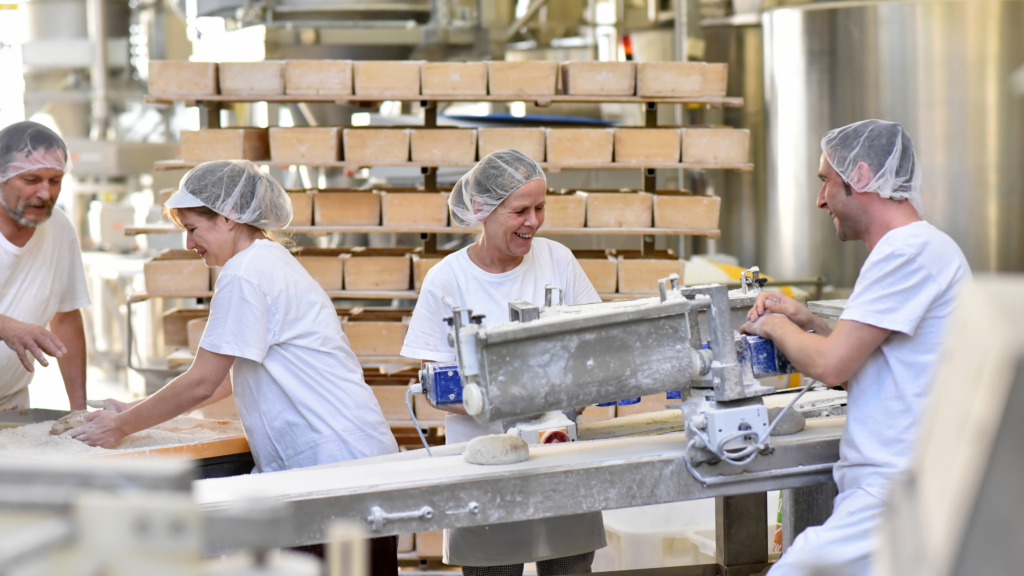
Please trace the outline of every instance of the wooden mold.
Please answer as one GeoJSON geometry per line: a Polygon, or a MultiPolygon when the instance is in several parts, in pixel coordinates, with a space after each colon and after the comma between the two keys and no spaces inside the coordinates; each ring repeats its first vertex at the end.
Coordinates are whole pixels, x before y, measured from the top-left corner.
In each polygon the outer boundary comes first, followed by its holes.
{"type": "Polygon", "coordinates": [[[587,196],[571,191],[555,192],[550,190],[546,196],[544,211],[545,215],[544,226],[550,228],[581,228],[585,226],[586,220],[586,208],[587,196]]]}
{"type": "Polygon", "coordinates": [[[343,157],[348,162],[364,162],[369,166],[382,163],[400,163],[409,161],[410,145],[410,130],[402,128],[345,128],[343,132],[343,157]]]}
{"type": "Polygon", "coordinates": [[[652,254],[642,254],[638,251],[617,251],[618,257],[618,292],[625,294],[658,294],[658,281],[674,273],[679,274],[680,282],[683,283],[685,262],[677,257],[673,251],[657,251],[652,254]]]}
{"type": "Polygon", "coordinates": [[[637,94],[642,97],[702,97],[705,93],[705,72],[706,64],[702,62],[640,62],[637,68],[637,94]]]}
{"type": "Polygon", "coordinates": [[[270,155],[273,160],[298,164],[326,162],[335,162],[341,159],[341,127],[297,127],[279,128],[269,128],[269,139],[270,155]]]}
{"type": "Polygon", "coordinates": [[[203,260],[194,251],[178,250],[168,250],[144,264],[144,278],[147,293],[164,293],[169,294],[206,292],[210,290],[210,272],[203,260]]]}
{"type": "Polygon", "coordinates": [[[314,195],[307,193],[303,191],[287,193],[292,205],[293,216],[289,226],[308,226],[312,225],[312,221],[314,199],[314,195]]]}
{"type": "Polygon", "coordinates": [[[721,204],[721,198],[713,196],[695,196],[677,192],[659,192],[654,195],[653,203],[654,211],[654,224],[656,228],[671,228],[675,229],[694,228],[700,229],[705,228],[713,229],[718,228],[721,204]]]}
{"type": "Polygon", "coordinates": [[[618,163],[631,163],[635,164],[652,163],[680,163],[681,153],[680,131],[678,129],[620,128],[615,130],[614,149],[614,161],[618,163]]]}
{"type": "Polygon", "coordinates": [[[242,159],[251,160],[266,160],[270,158],[270,151],[268,130],[264,128],[220,128],[218,129],[202,129],[195,131],[181,130],[179,138],[179,154],[183,161],[196,162],[242,159]]]}
{"type": "Polygon", "coordinates": [[[149,91],[154,94],[183,97],[196,97],[218,94],[218,72],[216,63],[198,62],[193,62],[182,60],[150,60],[149,65],[149,74],[148,83],[149,91]]]}
{"type": "Polygon", "coordinates": [[[612,294],[616,292],[618,281],[618,263],[614,255],[604,250],[576,250],[574,255],[596,291],[600,294],[612,294]]]}
{"type": "Polygon", "coordinates": [[[632,62],[613,62],[577,61],[562,63],[560,67],[563,92],[568,95],[595,96],[611,96],[634,95],[636,90],[636,65],[632,62]]]}
{"type": "Polygon", "coordinates": [[[379,193],[371,190],[326,189],[312,195],[314,208],[314,223],[319,226],[378,226],[381,221],[381,198],[379,193]]]}
{"type": "Polygon", "coordinates": [[[426,163],[470,163],[475,161],[477,146],[477,134],[475,129],[442,128],[435,129],[412,129],[410,139],[412,161],[426,163]]]}
{"type": "Polygon", "coordinates": [[[712,164],[724,164],[745,163],[749,161],[750,132],[745,129],[711,127],[713,128],[685,128],[681,129],[682,137],[682,160],[687,163],[712,164]]]}
{"type": "Polygon", "coordinates": [[[352,250],[348,248],[318,248],[304,247],[293,250],[293,253],[303,267],[318,284],[326,291],[340,291],[343,286],[343,280],[345,257],[352,250]]]}
{"type": "Polygon", "coordinates": [[[487,64],[483,62],[424,62],[421,69],[422,94],[433,96],[454,96],[487,95],[487,64]]]}
{"type": "Polygon", "coordinates": [[[287,60],[284,68],[285,84],[285,94],[290,95],[329,96],[345,97],[353,95],[353,63],[349,60],[287,60]]]}
{"type": "Polygon", "coordinates": [[[557,94],[557,83],[558,63],[546,61],[492,61],[488,63],[488,86],[489,94],[497,96],[540,96],[557,94]]]}
{"type": "Polygon", "coordinates": [[[355,95],[366,97],[378,97],[382,99],[401,99],[420,95],[421,68],[423,61],[356,61],[353,68],[354,88],[355,95]]]}
{"type": "Polygon", "coordinates": [[[587,199],[587,227],[598,228],[648,228],[652,226],[653,216],[653,200],[652,195],[646,192],[630,191],[599,191],[580,191],[587,199]]]}
{"type": "Polygon", "coordinates": [[[403,191],[392,189],[381,191],[382,217],[383,225],[387,227],[402,228],[433,227],[444,227],[448,225],[448,192],[403,191]]]}
{"type": "Polygon", "coordinates": [[[230,95],[249,96],[256,95],[277,96],[284,95],[285,89],[284,61],[269,60],[257,62],[223,62],[219,64],[219,85],[221,94],[230,95]]]}
{"type": "Polygon", "coordinates": [[[480,159],[491,153],[501,150],[518,150],[538,162],[544,162],[546,157],[546,137],[544,128],[477,128],[478,142],[478,155],[480,159]]]}
{"type": "Polygon", "coordinates": [[[546,154],[548,163],[561,165],[608,163],[612,162],[613,157],[614,129],[590,128],[552,128],[547,131],[547,141],[546,154]]]}
{"type": "Polygon", "coordinates": [[[418,249],[408,248],[353,248],[345,264],[344,273],[344,285],[346,290],[358,291],[409,290],[411,282],[410,254],[418,249]]]}

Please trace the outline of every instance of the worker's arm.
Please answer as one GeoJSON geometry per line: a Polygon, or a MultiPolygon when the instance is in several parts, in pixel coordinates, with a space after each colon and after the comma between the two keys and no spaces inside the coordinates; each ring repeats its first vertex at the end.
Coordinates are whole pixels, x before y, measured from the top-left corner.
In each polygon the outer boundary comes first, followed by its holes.
{"type": "MultiPolygon", "coordinates": [[[[126,402],[110,398],[102,400],[88,400],[87,403],[90,407],[99,408],[117,413],[122,413],[145,401],[148,397],[130,402],[126,402]]],[[[209,399],[194,407],[192,410],[197,410],[220,401],[232,395],[233,391],[232,387],[230,373],[209,399]]]]}
{"type": "MultiPolygon", "coordinates": [[[[426,398],[431,405],[439,410],[459,415],[469,415],[462,404],[452,405],[438,406],[430,402],[429,396],[426,398]]],[[[421,370],[426,363],[435,361],[429,360],[421,360],[421,370]]]]}
{"type": "Polygon", "coordinates": [[[86,410],[86,373],[87,369],[86,344],[82,315],[79,309],[66,312],[56,313],[50,321],[49,326],[52,333],[64,346],[66,351],[57,359],[69,400],[71,410],[86,410]]]}
{"type": "Polygon", "coordinates": [[[832,330],[822,319],[815,315],[804,305],[780,292],[762,292],[748,313],[747,322],[755,322],[762,316],[768,314],[783,314],[804,331],[811,331],[823,336],[831,334],[832,330]]]}
{"type": "Polygon", "coordinates": [[[44,354],[59,358],[67,351],[63,343],[53,334],[41,326],[19,321],[7,316],[0,315],[0,339],[15,352],[25,369],[30,372],[34,371],[31,357],[34,356],[44,368],[49,365],[44,354]]]}
{"type": "Polygon", "coordinates": [[[158,392],[125,412],[96,411],[87,415],[89,423],[71,431],[71,436],[89,445],[110,448],[128,435],[164,422],[196,407],[212,398],[223,384],[235,359],[233,356],[219,354],[200,348],[195,360],[189,370],[174,380],[158,392]]]}
{"type": "Polygon", "coordinates": [[[831,386],[846,386],[847,381],[861,368],[871,355],[891,333],[891,331],[867,324],[848,320],[840,320],[833,331],[827,336],[807,332],[783,314],[765,314],[754,322],[747,322],[740,330],[745,333],[757,335],[772,341],[802,374],[831,386]]]}

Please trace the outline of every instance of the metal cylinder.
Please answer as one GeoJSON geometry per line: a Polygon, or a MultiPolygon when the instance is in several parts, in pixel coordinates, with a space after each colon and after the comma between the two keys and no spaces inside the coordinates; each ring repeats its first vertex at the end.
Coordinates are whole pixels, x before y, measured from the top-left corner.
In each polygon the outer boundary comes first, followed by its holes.
{"type": "Polygon", "coordinates": [[[862,242],[840,243],[830,218],[816,207],[821,137],[827,130],[871,117],[902,123],[914,140],[923,175],[924,218],[951,236],[960,246],[975,271],[1024,270],[1024,164],[1024,99],[1010,90],[1010,76],[1024,61],[1024,0],[919,0],[904,2],[836,2],[783,7],[764,12],[764,30],[768,168],[766,224],[762,231],[765,268],[781,278],[822,274],[835,286],[852,286],[867,253],[862,242]]]}

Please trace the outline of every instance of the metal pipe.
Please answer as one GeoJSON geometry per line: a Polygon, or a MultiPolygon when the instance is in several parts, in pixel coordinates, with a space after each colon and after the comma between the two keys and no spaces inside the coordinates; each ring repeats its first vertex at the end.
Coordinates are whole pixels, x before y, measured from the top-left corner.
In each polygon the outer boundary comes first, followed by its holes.
{"type": "Polygon", "coordinates": [[[539,10],[547,4],[549,0],[534,0],[529,6],[523,16],[522,16],[512,23],[506,31],[504,40],[506,43],[511,41],[522,27],[535,17],[539,10]]]}
{"type": "Polygon", "coordinates": [[[107,35],[105,15],[105,0],[87,0],[87,13],[89,37],[93,48],[93,55],[90,74],[92,109],[91,113],[92,123],[90,130],[90,139],[94,141],[105,139],[107,125],[109,114],[109,107],[107,99],[107,47],[106,43],[107,35]]]}

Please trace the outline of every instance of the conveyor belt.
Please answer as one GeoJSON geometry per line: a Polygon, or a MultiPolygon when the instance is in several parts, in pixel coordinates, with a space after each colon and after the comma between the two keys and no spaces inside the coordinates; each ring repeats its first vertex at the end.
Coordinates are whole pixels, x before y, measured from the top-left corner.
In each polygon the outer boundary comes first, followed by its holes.
{"type": "Polygon", "coordinates": [[[706,477],[716,480],[705,487],[689,474],[682,459],[687,441],[684,433],[593,441],[531,447],[531,459],[514,465],[478,466],[465,463],[459,454],[424,458],[420,451],[340,465],[196,482],[193,492],[197,502],[206,512],[211,550],[232,549],[230,521],[219,513],[238,503],[240,493],[284,500],[296,522],[293,531],[282,531],[280,546],[324,542],[325,527],[333,520],[346,519],[371,527],[367,520],[375,507],[388,514],[422,511],[429,507],[430,513],[384,522],[369,532],[375,536],[490,524],[679,501],[817,485],[831,480],[831,466],[838,458],[838,444],[846,418],[811,419],[802,433],[772,439],[772,453],[756,459],[742,472],[722,464],[697,468],[706,477]]]}

